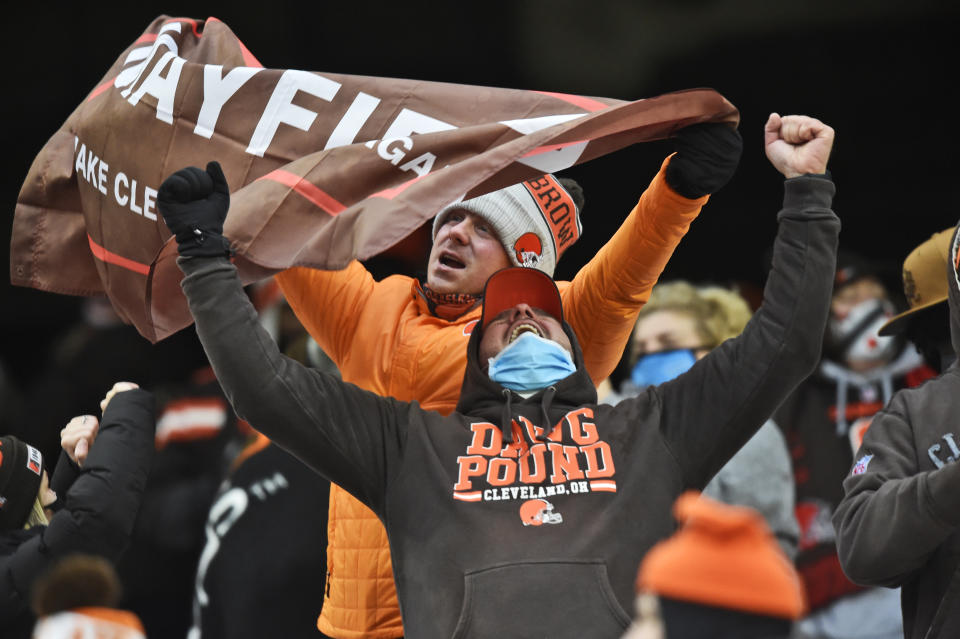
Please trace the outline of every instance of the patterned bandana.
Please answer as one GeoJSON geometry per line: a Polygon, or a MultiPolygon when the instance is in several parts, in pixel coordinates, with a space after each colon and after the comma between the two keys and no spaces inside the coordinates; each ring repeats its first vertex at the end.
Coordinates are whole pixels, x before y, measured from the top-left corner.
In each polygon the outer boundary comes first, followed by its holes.
{"type": "Polygon", "coordinates": [[[453,321],[476,307],[481,302],[482,297],[478,295],[458,293],[439,293],[433,290],[424,282],[420,282],[420,290],[431,312],[439,318],[449,321],[453,321]]]}

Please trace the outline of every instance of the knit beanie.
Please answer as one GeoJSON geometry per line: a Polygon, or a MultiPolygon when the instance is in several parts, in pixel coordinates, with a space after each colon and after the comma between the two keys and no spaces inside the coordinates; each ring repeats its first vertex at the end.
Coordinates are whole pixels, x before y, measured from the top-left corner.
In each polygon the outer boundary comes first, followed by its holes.
{"type": "Polygon", "coordinates": [[[480,216],[494,228],[513,266],[535,267],[552,277],[559,257],[580,238],[581,232],[580,211],[571,195],[552,174],[542,176],[464,201],[448,205],[438,213],[433,222],[433,240],[447,215],[454,210],[465,210],[480,216]]]}
{"type": "Polygon", "coordinates": [[[43,469],[43,459],[40,451],[12,436],[0,437],[0,532],[21,528],[27,519],[39,492],[43,469]]]}
{"type": "Polygon", "coordinates": [[[672,537],[655,545],[643,559],[637,576],[637,588],[671,599],[777,618],[798,619],[804,611],[805,605],[801,583],[795,569],[783,553],[762,517],[749,507],[724,505],[691,491],[682,495],[675,504],[674,514],[682,526],[672,537]]]}

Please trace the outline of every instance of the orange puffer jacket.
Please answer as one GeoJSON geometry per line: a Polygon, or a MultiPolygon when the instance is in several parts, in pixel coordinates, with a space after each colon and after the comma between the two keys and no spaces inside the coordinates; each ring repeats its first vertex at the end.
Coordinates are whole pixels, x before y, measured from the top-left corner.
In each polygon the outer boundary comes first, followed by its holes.
{"type": "MultiPolygon", "coordinates": [[[[277,274],[277,280],[293,310],[312,336],[338,366],[344,380],[382,395],[406,401],[419,401],[423,408],[449,414],[457,403],[466,364],[466,342],[480,315],[479,307],[450,322],[431,314],[417,281],[405,276],[391,276],[377,283],[358,261],[341,271],[320,271],[299,267],[277,274]]],[[[571,282],[558,282],[566,319],[573,328],[581,345],[586,368],[596,384],[612,373],[630,337],[638,313],[672,253],[707,199],[688,200],[673,192],[663,179],[665,164],[619,230],[571,282]]],[[[329,509],[327,567],[327,591],[317,625],[321,632],[338,639],[392,639],[403,635],[385,529],[373,513],[345,491],[332,484],[329,509]]]]}

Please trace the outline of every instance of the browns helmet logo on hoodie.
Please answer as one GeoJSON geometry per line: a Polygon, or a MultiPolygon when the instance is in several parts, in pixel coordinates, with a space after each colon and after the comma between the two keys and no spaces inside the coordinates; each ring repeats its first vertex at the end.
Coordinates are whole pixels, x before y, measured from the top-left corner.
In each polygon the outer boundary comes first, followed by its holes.
{"type": "Polygon", "coordinates": [[[523,503],[519,510],[520,517],[524,526],[540,526],[544,524],[559,524],[563,522],[562,514],[554,511],[554,506],[548,501],[544,499],[532,499],[523,503]]]}

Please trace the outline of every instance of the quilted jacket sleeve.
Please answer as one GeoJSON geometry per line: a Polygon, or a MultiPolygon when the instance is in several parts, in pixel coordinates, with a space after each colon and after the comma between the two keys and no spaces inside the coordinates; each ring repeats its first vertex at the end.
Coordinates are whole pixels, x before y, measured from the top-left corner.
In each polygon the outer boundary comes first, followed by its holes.
{"type": "Polygon", "coordinates": [[[355,344],[355,336],[359,325],[355,318],[361,317],[361,310],[370,298],[375,282],[372,275],[357,261],[353,261],[345,269],[338,271],[319,270],[303,267],[295,267],[277,274],[275,278],[296,316],[325,353],[336,362],[342,362],[346,354],[355,344]]]}
{"type": "Polygon", "coordinates": [[[616,366],[629,340],[638,314],[674,251],[707,200],[708,196],[692,200],[680,196],[667,185],[664,176],[668,158],[635,207],[615,234],[577,274],[569,286],[562,286],[561,290],[566,318],[576,334],[584,355],[584,363],[594,383],[598,384],[610,374],[616,366]]]}

